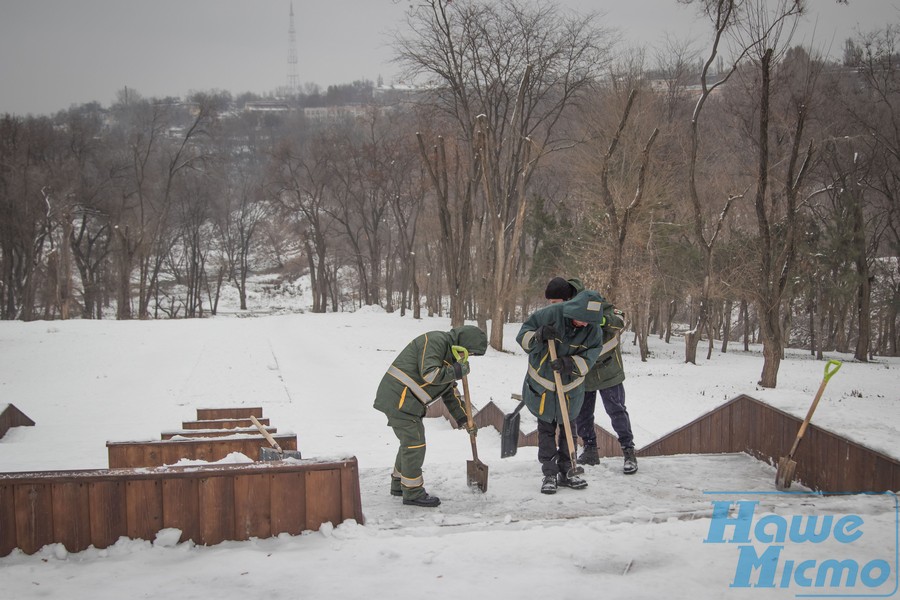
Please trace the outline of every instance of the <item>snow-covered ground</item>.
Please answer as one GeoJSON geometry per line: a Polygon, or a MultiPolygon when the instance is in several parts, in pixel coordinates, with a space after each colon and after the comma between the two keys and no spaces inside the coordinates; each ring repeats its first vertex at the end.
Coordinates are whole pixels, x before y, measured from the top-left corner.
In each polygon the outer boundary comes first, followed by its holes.
{"type": "MultiPolygon", "coordinates": [[[[0,322],[0,404],[12,403],[36,422],[36,426],[12,428],[0,441],[0,472],[107,467],[106,441],[153,439],[195,417],[196,407],[260,406],[279,432],[295,432],[304,457],[357,456],[366,525],[347,522],[300,535],[198,547],[164,531],[155,542],[123,539],[111,548],[71,554],[55,544],[30,557],[18,551],[0,560],[4,598],[255,598],[353,598],[410,595],[436,600],[473,593],[494,599],[607,595],[620,598],[792,598],[800,594],[895,594],[897,590],[897,500],[893,495],[833,496],[774,494],[774,468],[744,455],[690,456],[643,458],[635,476],[623,476],[619,457],[585,469],[589,488],[542,496],[535,448],[522,448],[514,458],[499,459],[500,436],[490,429],[478,433],[479,455],[491,468],[488,493],[471,492],[465,485],[466,460],[471,458],[468,438],[441,419],[427,419],[426,489],[444,500],[438,509],[409,508],[387,493],[397,443],[382,414],[372,408],[375,389],[390,361],[409,340],[424,331],[449,329],[448,318],[412,319],[371,308],[340,314],[283,314],[239,319],[232,313],[204,320],[136,321],[0,322]],[[752,530],[751,543],[716,543],[715,502],[757,501],[753,523],[768,514],[768,525],[752,530]],[[852,541],[833,534],[820,544],[787,539],[776,566],[770,564],[776,550],[758,537],[793,519],[801,531],[815,516],[818,529],[858,518],[852,541]],[[826,559],[853,560],[860,569],[854,586],[814,586],[816,574],[826,559]],[[750,584],[772,577],[775,588],[742,587],[742,561],[765,556],[750,573],[750,584]]],[[[756,387],[762,363],[759,346],[743,353],[739,345],[698,365],[684,365],[682,338],[669,345],[651,338],[652,359],[642,364],[629,334],[625,339],[627,401],[639,448],[743,392],[803,417],[822,378],[824,365],[803,352],[789,351],[781,367],[777,390],[756,387]]],[[[848,356],[828,355],[845,362],[827,387],[813,422],[900,458],[900,359],[880,358],[872,364],[853,363],[848,356]]],[[[492,400],[505,410],[515,407],[510,393],[519,393],[526,362],[514,339],[518,324],[506,327],[504,351],[473,358],[469,380],[475,407],[492,400]]],[[[523,410],[523,431],[534,428],[534,419],[523,410]]],[[[741,532],[727,524],[725,541],[741,532]]],[[[609,427],[602,410],[597,423],[609,427]]]]}

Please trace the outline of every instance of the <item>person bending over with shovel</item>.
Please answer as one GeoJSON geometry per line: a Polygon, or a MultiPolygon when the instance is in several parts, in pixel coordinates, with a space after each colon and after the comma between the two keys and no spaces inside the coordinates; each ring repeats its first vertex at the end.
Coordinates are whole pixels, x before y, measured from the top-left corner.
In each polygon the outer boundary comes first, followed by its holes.
{"type": "Polygon", "coordinates": [[[517,342],[528,354],[528,370],[523,385],[522,397],[531,413],[538,418],[538,458],[542,467],[541,493],[554,494],[559,485],[582,490],[588,484],[580,475],[584,470],[577,467],[571,423],[579,412],[583,399],[585,377],[600,355],[603,341],[603,314],[607,304],[599,293],[586,289],[567,301],[549,305],[534,312],[523,324],[516,338],[517,342]]]}
{"type": "MultiPolygon", "coordinates": [[[[594,366],[586,377],[584,398],[581,410],[575,421],[575,431],[584,443],[584,450],[577,460],[583,465],[600,465],[600,459],[597,446],[594,415],[597,395],[599,393],[605,410],[617,435],[624,457],[623,474],[635,474],[638,468],[630,419],[625,403],[624,373],[619,336],[625,326],[624,312],[607,303],[604,314],[604,347],[594,366]]],[[[584,289],[583,283],[577,278],[564,279],[560,277],[555,277],[546,284],[545,296],[551,304],[571,299],[575,294],[584,289]]]]}
{"type": "Polygon", "coordinates": [[[403,504],[427,507],[437,507],[441,499],[426,492],[422,472],[426,449],[423,419],[428,405],[440,398],[459,427],[474,435],[477,428],[473,423],[469,429],[463,399],[458,395],[456,383],[470,372],[470,363],[465,360],[455,360],[453,346],[465,348],[468,354],[479,356],[485,353],[487,346],[487,335],[478,327],[467,325],[446,331],[431,331],[416,337],[397,356],[380,382],[373,407],[387,415],[387,424],[392,428],[400,443],[391,479],[390,494],[403,497],[403,504]]]}

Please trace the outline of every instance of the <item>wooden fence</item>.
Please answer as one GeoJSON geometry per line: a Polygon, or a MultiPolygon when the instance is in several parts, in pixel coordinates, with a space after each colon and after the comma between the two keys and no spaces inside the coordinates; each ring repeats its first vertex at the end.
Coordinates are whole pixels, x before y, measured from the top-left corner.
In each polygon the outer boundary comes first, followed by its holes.
{"type": "Polygon", "coordinates": [[[213,462],[221,460],[233,453],[240,453],[255,460],[260,456],[260,448],[269,447],[269,443],[251,422],[251,416],[257,419],[285,451],[298,451],[296,434],[277,434],[277,428],[269,426],[269,419],[262,417],[262,407],[231,407],[227,408],[197,408],[197,421],[182,421],[183,429],[179,431],[161,432],[161,440],[107,442],[109,468],[130,468],[172,465],[183,459],[213,462]],[[194,428],[198,424],[202,425],[202,429],[194,428]]]}
{"type": "MultiPolygon", "coordinates": [[[[182,421],[182,429],[201,429],[205,430],[212,429],[230,429],[255,427],[249,418],[243,419],[218,419],[204,420],[182,421]]],[[[266,426],[270,425],[269,418],[257,418],[261,425],[266,426]]]]}
{"type": "Polygon", "coordinates": [[[209,545],[228,540],[246,540],[252,537],[265,538],[281,533],[298,534],[305,530],[316,530],[325,522],[338,524],[350,518],[364,524],[360,497],[357,459],[352,457],[335,462],[285,461],[147,469],[124,469],[0,474],[0,556],[8,555],[15,547],[30,555],[49,543],[61,543],[72,553],[91,547],[104,548],[113,544],[122,536],[152,540],[162,528],[182,529],[181,541],[192,540],[198,544],[209,545]]]}
{"type": "MultiPolygon", "coordinates": [[[[641,457],[684,454],[734,453],[744,452],[772,465],[788,454],[801,424],[801,419],[746,395],[740,395],[680,428],[637,450],[636,455],[641,457]]],[[[812,489],[827,492],[871,492],[900,491],[900,461],[833,433],[822,429],[811,422],[794,457],[797,464],[794,480],[812,489]]],[[[491,426],[501,432],[504,413],[491,401],[473,417],[479,427],[491,426]]],[[[596,425],[598,450],[601,457],[622,456],[617,437],[596,425]]],[[[519,436],[519,446],[537,446],[537,430],[519,436]]],[[[426,416],[449,416],[444,409],[432,408],[441,403],[434,403],[426,416]]]]}
{"type": "MultiPolygon", "coordinates": [[[[198,438],[221,437],[232,436],[237,434],[248,435],[258,435],[260,431],[255,427],[249,428],[237,427],[227,429],[186,429],[171,431],[165,431],[161,433],[161,440],[169,440],[175,438],[198,438]]],[[[269,426],[264,426],[264,430],[273,435],[277,433],[277,428],[269,426]]]]}
{"type": "MultiPolygon", "coordinates": [[[[210,437],[141,441],[107,442],[109,468],[129,468],[173,465],[182,459],[197,460],[213,462],[221,460],[232,453],[240,453],[252,459],[259,457],[260,447],[266,447],[270,445],[262,435],[234,435],[230,437],[210,437]]],[[[276,434],[272,436],[284,450],[297,450],[297,439],[295,434],[276,434]]]]}
{"type": "Polygon", "coordinates": [[[0,439],[6,434],[11,427],[24,426],[34,426],[35,422],[28,417],[21,411],[12,404],[0,405],[0,439]]]}
{"type": "MultiPolygon", "coordinates": [[[[772,465],[788,454],[803,420],[746,395],[741,395],[637,451],[637,456],[650,456],[693,453],[745,452],[772,465]]],[[[794,480],[812,489],[827,492],[879,492],[900,490],[900,461],[810,423],[793,458],[797,464],[794,480]]]]}
{"type": "Polygon", "coordinates": [[[262,418],[263,412],[262,407],[229,407],[225,408],[196,408],[197,420],[211,420],[246,419],[248,424],[251,415],[258,419],[262,418]]]}

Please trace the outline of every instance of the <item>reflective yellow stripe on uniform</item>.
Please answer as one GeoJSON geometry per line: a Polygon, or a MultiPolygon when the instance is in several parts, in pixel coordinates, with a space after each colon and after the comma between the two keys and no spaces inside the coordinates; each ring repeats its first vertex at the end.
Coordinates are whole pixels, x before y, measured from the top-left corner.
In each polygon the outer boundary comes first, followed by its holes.
{"type": "MultiPolygon", "coordinates": [[[[538,384],[544,389],[552,391],[556,389],[555,382],[544,378],[530,363],[528,366],[528,375],[538,384]]],[[[563,392],[567,392],[573,390],[583,383],[585,378],[583,376],[579,376],[563,386],[563,392]]]]}
{"type": "Polygon", "coordinates": [[[555,382],[547,379],[540,375],[540,374],[530,363],[528,366],[528,373],[531,378],[543,388],[549,390],[555,390],[555,382]]]}
{"type": "Polygon", "coordinates": [[[401,395],[400,401],[398,405],[398,409],[401,409],[405,401],[405,399],[407,392],[409,388],[405,387],[401,395]]]}
{"type": "Polygon", "coordinates": [[[586,374],[588,370],[587,362],[583,357],[577,356],[572,356],[573,360],[578,368],[579,373],[586,374]]]}
{"type": "Polygon", "coordinates": [[[401,475],[401,485],[408,488],[420,487],[424,484],[424,480],[422,476],[414,478],[408,478],[401,475]]]}
{"type": "Polygon", "coordinates": [[[522,342],[522,347],[528,352],[532,347],[532,342],[535,334],[536,333],[532,331],[528,331],[523,335],[522,342]]]}
{"type": "Polygon", "coordinates": [[[407,446],[408,449],[416,449],[425,447],[426,445],[427,444],[423,443],[421,444],[420,444],[412,446],[407,446]]]}
{"type": "Polygon", "coordinates": [[[388,371],[388,373],[409,388],[420,402],[421,402],[426,406],[433,401],[424,389],[405,373],[392,364],[388,371]]]}
{"type": "Polygon", "coordinates": [[[441,369],[439,366],[426,373],[422,375],[425,382],[429,384],[433,384],[438,374],[440,373],[441,369]]]}
{"type": "Polygon", "coordinates": [[[541,394],[541,400],[539,408],[539,414],[542,415],[544,410],[544,405],[545,401],[546,393],[541,394]]]}

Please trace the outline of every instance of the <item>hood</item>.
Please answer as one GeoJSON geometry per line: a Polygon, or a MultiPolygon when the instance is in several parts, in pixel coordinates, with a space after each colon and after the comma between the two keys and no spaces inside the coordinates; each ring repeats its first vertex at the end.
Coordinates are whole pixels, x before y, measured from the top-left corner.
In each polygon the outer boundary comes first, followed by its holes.
{"type": "Polygon", "coordinates": [[[465,325],[460,327],[452,329],[451,333],[454,337],[457,345],[465,347],[471,355],[484,355],[488,344],[486,334],[478,327],[469,325],[465,325]]]}
{"type": "Polygon", "coordinates": [[[591,290],[586,290],[579,293],[570,300],[562,303],[563,309],[563,314],[565,318],[596,324],[600,324],[603,318],[605,308],[607,304],[605,300],[598,292],[591,290]]]}
{"type": "Polygon", "coordinates": [[[575,291],[576,296],[580,292],[584,291],[586,289],[584,284],[580,278],[573,277],[566,280],[575,291]]]}

